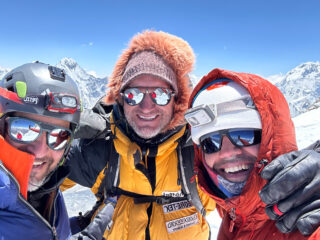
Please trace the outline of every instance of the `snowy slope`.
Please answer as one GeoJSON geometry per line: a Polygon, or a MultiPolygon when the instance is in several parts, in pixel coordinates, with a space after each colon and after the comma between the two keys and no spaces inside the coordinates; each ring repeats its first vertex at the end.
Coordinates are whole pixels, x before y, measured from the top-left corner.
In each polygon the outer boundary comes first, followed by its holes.
{"type": "Polygon", "coordinates": [[[294,118],[293,119],[295,125],[297,142],[299,149],[306,147],[311,144],[315,141],[319,139],[320,139],[320,108],[317,108],[302,114],[294,118]]]}

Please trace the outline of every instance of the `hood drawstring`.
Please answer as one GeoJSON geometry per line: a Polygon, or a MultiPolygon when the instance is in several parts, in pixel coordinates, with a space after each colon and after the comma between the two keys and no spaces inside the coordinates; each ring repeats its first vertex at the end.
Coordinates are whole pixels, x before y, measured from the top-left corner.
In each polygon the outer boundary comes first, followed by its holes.
{"type": "Polygon", "coordinates": [[[261,172],[268,163],[268,160],[264,159],[260,160],[260,161],[256,163],[256,167],[259,168],[258,174],[262,173],[261,172]]]}

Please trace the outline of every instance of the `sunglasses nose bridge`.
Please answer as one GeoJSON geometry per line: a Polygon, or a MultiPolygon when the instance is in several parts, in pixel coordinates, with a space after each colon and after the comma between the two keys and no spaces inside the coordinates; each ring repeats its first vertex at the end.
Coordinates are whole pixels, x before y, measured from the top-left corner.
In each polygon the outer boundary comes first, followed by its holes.
{"type": "Polygon", "coordinates": [[[28,148],[28,152],[35,156],[36,158],[40,158],[44,157],[47,153],[49,149],[49,147],[47,144],[47,133],[46,131],[42,131],[41,135],[34,141],[28,144],[26,144],[27,148],[28,148]]]}
{"type": "Polygon", "coordinates": [[[154,108],[154,107],[156,103],[153,97],[152,96],[152,92],[148,91],[150,90],[148,89],[147,88],[145,92],[143,92],[144,95],[140,103],[139,104],[140,108],[145,109],[154,108]]]}
{"type": "Polygon", "coordinates": [[[226,133],[222,135],[221,146],[221,151],[224,152],[226,153],[224,154],[232,153],[233,156],[235,152],[241,152],[241,149],[234,144],[231,138],[228,133],[227,135],[226,133]]]}
{"type": "Polygon", "coordinates": [[[142,100],[140,104],[139,103],[140,108],[145,109],[153,108],[155,106],[155,102],[154,101],[151,97],[152,96],[145,96],[142,100]]]}

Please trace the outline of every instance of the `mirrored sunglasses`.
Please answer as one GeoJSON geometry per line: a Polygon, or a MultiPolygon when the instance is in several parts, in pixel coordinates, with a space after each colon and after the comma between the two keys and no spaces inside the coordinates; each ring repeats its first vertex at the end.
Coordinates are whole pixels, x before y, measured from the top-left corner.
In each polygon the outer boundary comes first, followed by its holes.
{"type": "Polygon", "coordinates": [[[261,143],[261,129],[226,129],[228,130],[224,130],[211,133],[207,134],[200,138],[200,144],[201,148],[204,153],[209,154],[215,153],[220,151],[222,146],[222,142],[223,136],[227,136],[231,143],[238,147],[243,147],[255,145],[261,143]]]}
{"type": "Polygon", "coordinates": [[[14,141],[23,144],[27,144],[36,141],[43,131],[47,132],[46,137],[47,135],[47,144],[51,149],[56,150],[60,150],[65,148],[70,142],[72,138],[72,134],[71,130],[62,127],[49,124],[29,119],[25,118],[17,117],[7,117],[8,125],[8,130],[10,138],[14,141]]]}
{"type": "Polygon", "coordinates": [[[171,98],[171,97],[175,95],[172,91],[166,88],[161,88],[159,87],[150,92],[147,88],[145,92],[143,92],[138,88],[129,88],[124,91],[124,92],[120,94],[123,96],[124,100],[128,105],[133,106],[140,104],[143,100],[145,96],[145,94],[149,94],[153,102],[160,106],[164,106],[168,104],[170,102],[171,98]]]}

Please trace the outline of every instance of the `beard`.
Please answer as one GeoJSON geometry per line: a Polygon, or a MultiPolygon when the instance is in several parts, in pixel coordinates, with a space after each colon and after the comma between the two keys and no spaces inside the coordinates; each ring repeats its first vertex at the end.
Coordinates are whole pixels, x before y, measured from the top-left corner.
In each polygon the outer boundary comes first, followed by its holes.
{"type": "Polygon", "coordinates": [[[144,139],[148,139],[152,138],[156,136],[160,133],[167,127],[170,122],[172,118],[172,113],[169,114],[158,110],[157,114],[159,114],[160,121],[158,122],[160,123],[155,126],[139,126],[136,122],[135,120],[136,116],[131,114],[126,114],[126,119],[129,125],[134,131],[138,136],[144,139]]]}
{"type": "Polygon", "coordinates": [[[49,157],[44,157],[46,158],[36,158],[35,161],[47,162],[44,170],[42,174],[40,176],[39,173],[31,171],[29,179],[28,188],[28,192],[32,192],[37,190],[44,185],[45,182],[48,175],[55,170],[56,166],[53,166],[53,162],[54,162],[53,158],[49,157]]]}
{"type": "Polygon", "coordinates": [[[28,185],[28,192],[32,192],[37,190],[44,184],[45,180],[45,178],[42,179],[38,181],[39,180],[31,180],[30,178],[28,185]]]}
{"type": "Polygon", "coordinates": [[[128,121],[131,127],[135,132],[138,136],[144,139],[149,139],[154,137],[158,135],[162,130],[163,129],[162,126],[158,125],[156,128],[144,127],[138,127],[134,122],[130,122],[128,121]]]}

